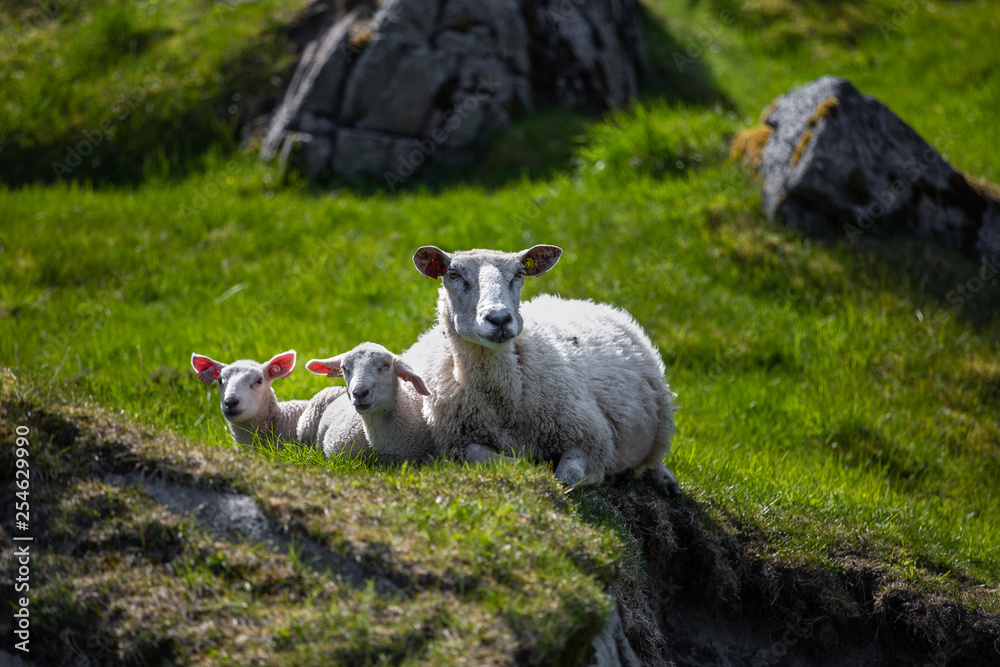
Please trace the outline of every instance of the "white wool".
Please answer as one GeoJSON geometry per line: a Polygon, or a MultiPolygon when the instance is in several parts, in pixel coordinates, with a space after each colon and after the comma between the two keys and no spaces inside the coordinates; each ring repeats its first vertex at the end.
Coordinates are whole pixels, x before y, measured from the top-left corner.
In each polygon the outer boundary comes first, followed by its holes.
{"type": "Polygon", "coordinates": [[[372,343],[363,343],[349,352],[324,360],[311,360],[306,367],[314,372],[331,376],[343,376],[348,384],[346,391],[330,404],[323,416],[319,430],[321,434],[324,452],[329,456],[340,452],[373,454],[381,460],[403,461],[424,459],[433,453],[433,444],[422,415],[422,397],[417,389],[424,389],[423,381],[398,357],[382,346],[372,343]]]}
{"type": "Polygon", "coordinates": [[[192,354],[191,363],[201,380],[207,384],[218,384],[220,388],[220,407],[235,441],[243,445],[252,445],[255,438],[296,442],[298,421],[308,404],[306,400],[278,401],[271,383],[292,373],[295,362],[295,350],[290,350],[262,363],[246,359],[227,364],[215,361],[202,355],[192,354]]]}
{"type": "Polygon", "coordinates": [[[664,362],[646,334],[629,314],[607,305],[543,295],[518,307],[521,266],[530,269],[548,262],[535,274],[542,273],[556,263],[549,255],[533,254],[537,247],[518,254],[476,250],[449,255],[434,248],[414,257],[419,269],[432,277],[444,276],[438,303],[439,323],[421,336],[403,356],[425,379],[431,395],[424,400],[423,416],[440,452],[472,461],[490,457],[491,450],[501,454],[525,453],[535,459],[558,461],[555,475],[568,484],[601,482],[606,475],[629,470],[644,472],[665,494],[680,492],[672,475],[660,461],[669,450],[673,433],[674,397],[664,378],[664,362]]]}
{"type": "Polygon", "coordinates": [[[322,420],[329,406],[338,398],[345,394],[347,388],[338,386],[331,386],[323,389],[310,399],[298,420],[296,430],[298,441],[303,444],[315,444],[323,442],[321,430],[322,420]]]}

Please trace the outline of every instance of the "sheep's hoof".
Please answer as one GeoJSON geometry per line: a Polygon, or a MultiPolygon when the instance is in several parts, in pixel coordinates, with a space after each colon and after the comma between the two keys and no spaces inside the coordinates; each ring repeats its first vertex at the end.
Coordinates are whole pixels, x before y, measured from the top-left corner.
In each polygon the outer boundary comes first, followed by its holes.
{"type": "Polygon", "coordinates": [[[661,462],[645,470],[643,475],[648,483],[659,493],[668,498],[673,498],[681,495],[681,489],[673,473],[666,468],[661,462]]]}

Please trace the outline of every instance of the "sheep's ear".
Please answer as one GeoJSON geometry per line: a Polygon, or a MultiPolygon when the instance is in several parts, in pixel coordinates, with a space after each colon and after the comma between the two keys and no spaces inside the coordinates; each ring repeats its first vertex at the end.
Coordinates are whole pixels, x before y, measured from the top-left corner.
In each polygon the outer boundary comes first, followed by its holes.
{"type": "Polygon", "coordinates": [[[436,279],[445,274],[452,260],[451,256],[442,250],[434,246],[423,246],[417,250],[413,257],[413,261],[418,271],[429,278],[436,279]]]}
{"type": "Polygon", "coordinates": [[[265,372],[268,380],[272,381],[279,378],[284,378],[291,374],[295,366],[296,358],[296,354],[295,350],[290,350],[275,356],[265,364],[265,372]]]}
{"type": "Polygon", "coordinates": [[[409,382],[413,385],[417,392],[423,395],[430,395],[431,393],[426,386],[422,378],[413,371],[411,367],[398,357],[394,357],[394,371],[398,377],[409,382]]]}
{"type": "Polygon", "coordinates": [[[324,360],[314,359],[306,363],[306,368],[312,372],[319,375],[324,375],[330,377],[342,377],[343,374],[341,366],[342,362],[342,355],[341,355],[324,360]]]}
{"type": "Polygon", "coordinates": [[[217,380],[225,365],[206,356],[193,353],[191,359],[191,364],[196,372],[199,379],[206,384],[211,384],[217,380]]]}
{"type": "Polygon", "coordinates": [[[537,245],[520,253],[517,257],[524,268],[527,276],[538,276],[545,273],[555,266],[561,256],[562,252],[561,248],[555,246],[545,245],[537,245]]]}

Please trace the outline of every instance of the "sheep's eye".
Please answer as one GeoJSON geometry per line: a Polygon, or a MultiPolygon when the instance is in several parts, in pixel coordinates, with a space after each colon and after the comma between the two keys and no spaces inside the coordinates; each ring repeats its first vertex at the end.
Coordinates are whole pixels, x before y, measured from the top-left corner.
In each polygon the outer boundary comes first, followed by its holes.
{"type": "Polygon", "coordinates": [[[387,363],[383,363],[379,368],[380,371],[387,371],[389,368],[389,364],[387,363]]]}
{"type": "Polygon", "coordinates": [[[453,280],[457,280],[461,277],[459,273],[457,271],[451,270],[453,271],[449,271],[447,275],[448,275],[449,279],[453,280]]]}
{"type": "Polygon", "coordinates": [[[260,385],[262,384],[262,378],[258,377],[255,383],[255,384],[260,385]]]}

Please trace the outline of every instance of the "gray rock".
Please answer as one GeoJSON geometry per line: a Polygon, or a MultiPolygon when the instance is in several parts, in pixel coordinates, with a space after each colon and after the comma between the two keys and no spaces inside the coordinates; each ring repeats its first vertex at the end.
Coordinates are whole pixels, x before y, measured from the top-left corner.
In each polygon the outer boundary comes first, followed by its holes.
{"type": "Polygon", "coordinates": [[[380,170],[392,169],[398,171],[401,158],[417,149],[414,139],[392,136],[377,132],[352,129],[341,129],[337,136],[337,150],[332,166],[334,171],[351,178],[364,174],[376,174],[381,175],[380,170]]]}
{"type": "Polygon", "coordinates": [[[646,65],[638,2],[631,0],[364,0],[324,29],[313,31],[318,37],[306,45],[290,85],[269,124],[261,152],[264,159],[294,160],[308,177],[317,175],[327,168],[351,178],[366,174],[381,176],[393,187],[430,162],[467,163],[488,146],[490,138],[510,124],[513,112],[543,104],[595,111],[624,105],[637,91],[637,82],[646,65]]]}
{"type": "Polygon", "coordinates": [[[643,667],[625,635],[624,630],[618,610],[617,603],[613,603],[612,611],[601,633],[592,642],[593,656],[587,667],[643,667]]]}
{"type": "Polygon", "coordinates": [[[9,653],[1,648],[0,650],[0,667],[30,667],[31,663],[27,662],[17,655],[9,653]]]}
{"type": "Polygon", "coordinates": [[[333,143],[330,137],[324,134],[313,134],[306,132],[290,132],[283,135],[280,156],[282,163],[290,163],[300,166],[303,174],[311,178],[315,178],[326,168],[330,166],[330,160],[333,150],[333,143]]]}
{"type": "MultiPolygon", "coordinates": [[[[225,538],[265,544],[272,549],[286,553],[293,547],[293,540],[281,532],[261,510],[255,499],[245,494],[192,487],[155,477],[148,477],[137,473],[128,475],[111,474],[104,479],[106,483],[122,487],[129,486],[138,488],[171,512],[188,517],[225,538]]],[[[396,592],[400,588],[389,579],[349,557],[332,552],[327,546],[306,536],[294,539],[294,549],[301,559],[318,572],[332,571],[346,583],[361,588],[371,581],[380,593],[396,592]]]]}
{"type": "Polygon", "coordinates": [[[772,128],[762,155],[763,199],[766,216],[813,233],[844,234],[853,242],[866,232],[904,232],[940,242],[963,252],[989,254],[1000,252],[1000,205],[977,192],[963,175],[950,166],[938,152],[880,101],[862,94],[847,80],[826,76],[782,96],[764,121],[772,128]]]}

